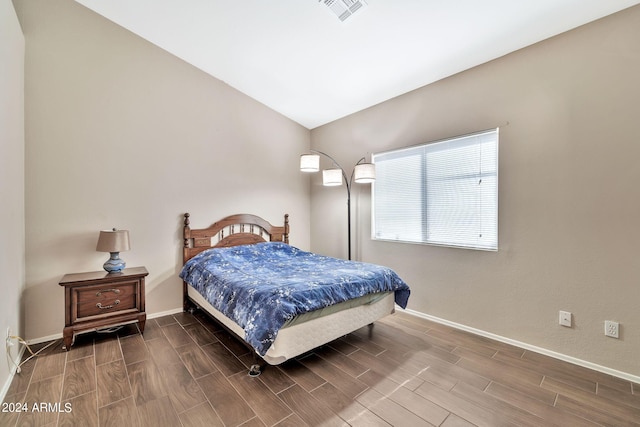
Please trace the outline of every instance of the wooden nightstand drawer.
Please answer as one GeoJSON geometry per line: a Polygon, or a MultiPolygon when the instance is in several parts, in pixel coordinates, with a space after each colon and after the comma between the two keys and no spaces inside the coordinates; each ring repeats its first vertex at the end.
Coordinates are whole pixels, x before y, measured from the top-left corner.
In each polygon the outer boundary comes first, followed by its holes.
{"type": "Polygon", "coordinates": [[[138,281],[130,281],[128,282],[121,282],[108,287],[103,285],[72,288],[72,299],[78,302],[76,305],[77,313],[75,313],[74,320],[87,320],[95,316],[101,316],[115,312],[120,312],[129,310],[138,311],[137,297],[138,293],[138,281]]]}

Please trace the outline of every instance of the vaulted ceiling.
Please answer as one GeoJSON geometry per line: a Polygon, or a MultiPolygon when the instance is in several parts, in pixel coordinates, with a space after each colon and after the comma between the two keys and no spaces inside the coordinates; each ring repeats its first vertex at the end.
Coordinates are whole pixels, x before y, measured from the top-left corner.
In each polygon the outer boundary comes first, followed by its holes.
{"type": "Polygon", "coordinates": [[[342,22],[326,3],[334,3],[333,7],[362,2],[358,0],[75,0],[94,11],[310,129],[363,109],[639,3],[640,0],[546,0],[524,1],[502,0],[367,0],[365,6],[342,22]]]}

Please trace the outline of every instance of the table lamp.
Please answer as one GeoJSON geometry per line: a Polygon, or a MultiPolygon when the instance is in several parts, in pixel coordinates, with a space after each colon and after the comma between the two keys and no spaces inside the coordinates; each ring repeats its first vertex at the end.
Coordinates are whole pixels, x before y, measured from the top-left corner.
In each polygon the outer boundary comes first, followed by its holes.
{"type": "Polygon", "coordinates": [[[126,263],[119,257],[119,253],[130,249],[129,233],[128,230],[118,230],[114,228],[111,230],[101,230],[99,236],[96,251],[110,253],[110,258],[104,263],[103,267],[107,272],[112,273],[121,272],[125,267],[126,263]]]}

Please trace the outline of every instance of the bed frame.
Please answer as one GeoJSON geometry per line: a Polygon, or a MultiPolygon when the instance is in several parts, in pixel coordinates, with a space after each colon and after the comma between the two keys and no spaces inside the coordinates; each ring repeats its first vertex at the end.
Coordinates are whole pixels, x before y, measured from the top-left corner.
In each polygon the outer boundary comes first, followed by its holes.
{"type": "MultiPolygon", "coordinates": [[[[250,368],[249,375],[256,376],[260,374],[263,363],[259,363],[259,358],[270,365],[276,365],[327,343],[367,325],[372,327],[373,322],[395,311],[395,305],[393,292],[375,303],[358,306],[286,328],[281,329],[276,340],[264,357],[260,358],[252,347],[244,341],[244,331],[237,324],[214,308],[199,294],[183,280],[183,303],[185,311],[192,311],[194,307],[200,308],[243,342],[254,355],[254,365],[250,368]]],[[[275,226],[260,217],[249,214],[239,214],[226,217],[203,229],[190,229],[190,213],[184,213],[184,233],[183,264],[204,250],[216,247],[227,247],[271,241],[289,243],[289,215],[284,214],[284,226],[275,226]]]]}

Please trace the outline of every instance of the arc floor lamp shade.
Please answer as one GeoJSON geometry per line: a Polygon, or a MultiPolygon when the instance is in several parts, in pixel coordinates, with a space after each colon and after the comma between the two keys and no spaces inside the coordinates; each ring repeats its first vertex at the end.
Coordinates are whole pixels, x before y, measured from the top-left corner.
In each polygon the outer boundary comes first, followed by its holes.
{"type": "Polygon", "coordinates": [[[375,165],[371,163],[360,163],[355,166],[354,171],[354,181],[357,183],[372,183],[375,181],[376,177],[375,169],[375,165]]]}
{"type": "Polygon", "coordinates": [[[304,172],[315,172],[319,171],[320,156],[316,154],[305,154],[300,156],[300,170],[304,172]]]}
{"type": "Polygon", "coordinates": [[[343,173],[341,169],[327,169],[323,171],[323,186],[337,186],[342,185],[343,181],[343,173]]]}

